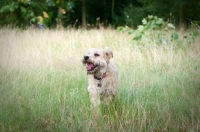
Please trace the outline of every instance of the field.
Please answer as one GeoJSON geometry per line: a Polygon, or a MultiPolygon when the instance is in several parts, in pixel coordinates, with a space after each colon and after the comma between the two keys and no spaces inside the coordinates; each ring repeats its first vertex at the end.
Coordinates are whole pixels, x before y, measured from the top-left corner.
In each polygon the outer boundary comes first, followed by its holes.
{"type": "Polygon", "coordinates": [[[126,33],[122,33],[111,30],[91,30],[87,31],[77,30],[34,30],[28,29],[23,31],[16,29],[9,29],[5,28],[0,30],[0,132],[7,132],[26,131],[35,132],[54,131],[61,132],[85,131],[112,132],[136,132],[171,131],[175,132],[179,131],[194,132],[200,131],[200,36],[197,36],[195,40],[188,44],[188,41],[181,38],[185,33],[180,33],[180,38],[176,41],[166,41],[165,44],[156,44],[157,38],[144,39],[139,42],[132,40],[133,36],[126,33]],[[90,106],[89,96],[87,90],[87,76],[85,68],[82,64],[81,60],[86,50],[91,47],[96,47],[103,48],[107,45],[113,51],[114,57],[112,60],[117,64],[119,75],[119,88],[117,98],[109,105],[100,105],[100,113],[94,113],[90,106]]]}

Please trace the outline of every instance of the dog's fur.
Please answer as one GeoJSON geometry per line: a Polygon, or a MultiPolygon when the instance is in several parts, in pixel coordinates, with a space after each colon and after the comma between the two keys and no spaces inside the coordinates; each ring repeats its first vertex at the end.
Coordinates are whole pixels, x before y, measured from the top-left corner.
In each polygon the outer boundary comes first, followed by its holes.
{"type": "Polygon", "coordinates": [[[102,101],[110,101],[114,98],[117,93],[118,83],[118,76],[117,69],[114,63],[109,60],[113,57],[113,54],[107,46],[105,49],[92,48],[87,51],[83,58],[82,62],[86,65],[86,69],[88,74],[88,90],[90,95],[91,103],[95,106],[99,105],[102,101]]]}

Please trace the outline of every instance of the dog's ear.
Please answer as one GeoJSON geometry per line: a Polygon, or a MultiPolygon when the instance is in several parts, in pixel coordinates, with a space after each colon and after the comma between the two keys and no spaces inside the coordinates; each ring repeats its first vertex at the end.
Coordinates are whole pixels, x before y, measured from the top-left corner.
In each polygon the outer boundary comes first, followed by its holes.
{"type": "Polygon", "coordinates": [[[109,62],[109,59],[112,58],[113,58],[113,54],[111,50],[107,47],[105,47],[104,51],[104,55],[107,62],[109,62]]]}

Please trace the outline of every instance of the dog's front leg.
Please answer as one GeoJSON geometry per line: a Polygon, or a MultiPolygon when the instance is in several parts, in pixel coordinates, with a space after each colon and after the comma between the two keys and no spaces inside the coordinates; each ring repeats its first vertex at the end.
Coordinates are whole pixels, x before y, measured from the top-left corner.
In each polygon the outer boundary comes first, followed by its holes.
{"type": "Polygon", "coordinates": [[[100,103],[100,99],[99,95],[93,93],[91,94],[90,95],[90,100],[93,106],[95,107],[99,105],[100,103]]]}

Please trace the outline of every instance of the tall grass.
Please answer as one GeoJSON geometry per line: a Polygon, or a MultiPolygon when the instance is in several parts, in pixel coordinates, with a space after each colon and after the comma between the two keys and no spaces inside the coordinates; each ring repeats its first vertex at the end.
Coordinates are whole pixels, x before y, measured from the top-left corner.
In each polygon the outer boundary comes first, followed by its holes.
{"type": "MultiPolygon", "coordinates": [[[[180,49],[174,48],[173,44],[168,45],[150,46],[143,46],[133,43],[131,35],[120,33],[110,30],[89,30],[91,31],[73,30],[26,30],[22,31],[15,29],[0,29],[0,131],[100,131],[195,131],[200,131],[200,77],[200,36],[192,44],[187,45],[186,41],[181,41],[185,47],[180,49]],[[113,60],[117,65],[119,73],[119,89],[117,97],[110,105],[102,105],[100,114],[94,113],[90,106],[89,96],[87,90],[87,77],[85,69],[81,62],[83,55],[88,48],[93,47],[103,48],[106,46],[110,47],[114,54],[113,60]]],[[[150,42],[149,45],[154,45],[150,42]]]]}

